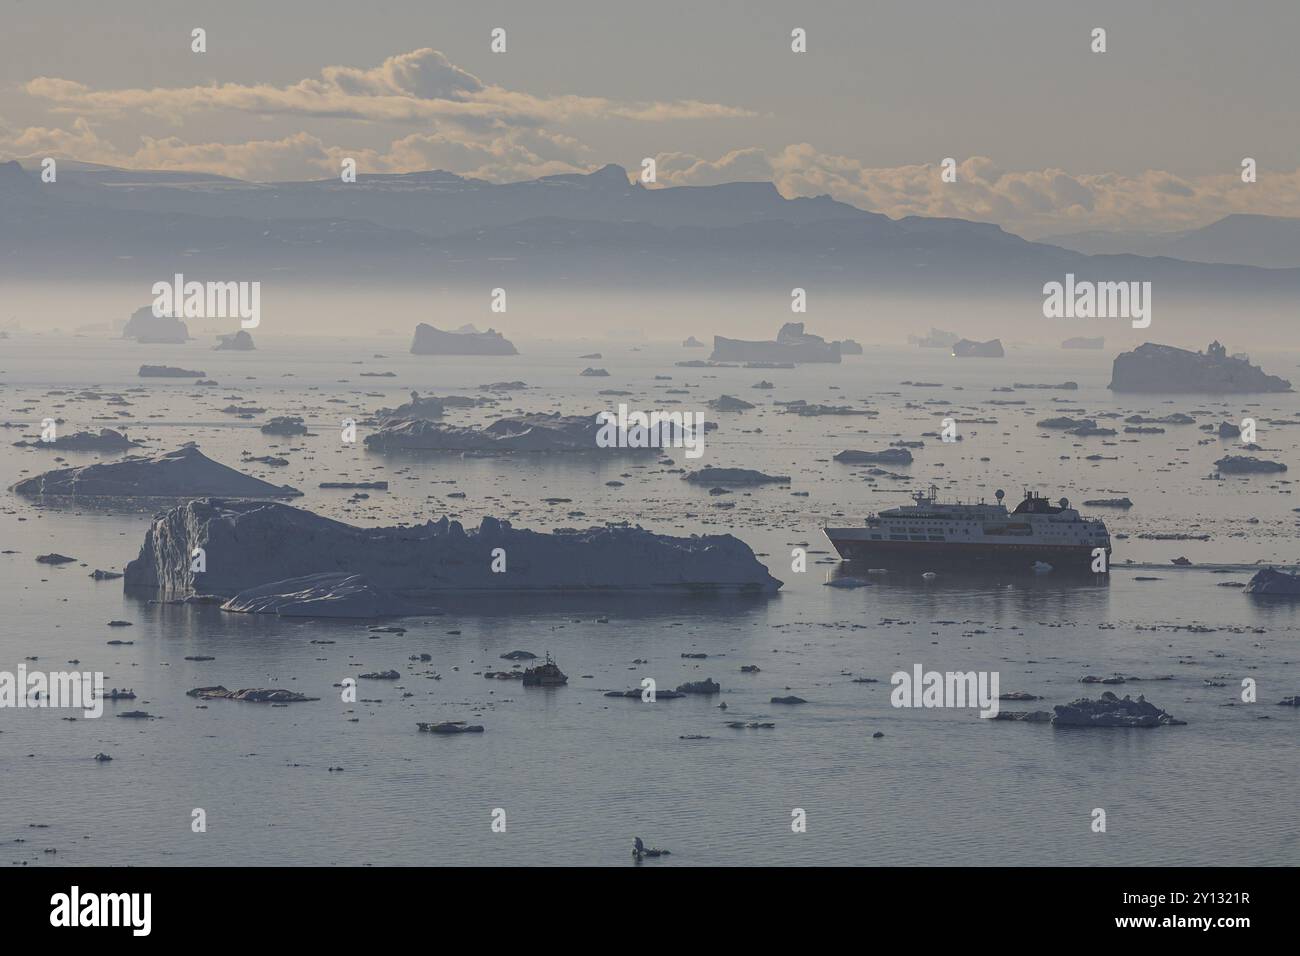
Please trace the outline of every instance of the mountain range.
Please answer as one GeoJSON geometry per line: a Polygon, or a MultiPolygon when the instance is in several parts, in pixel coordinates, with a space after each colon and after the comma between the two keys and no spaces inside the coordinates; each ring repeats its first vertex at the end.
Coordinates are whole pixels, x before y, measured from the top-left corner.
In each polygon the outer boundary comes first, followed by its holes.
{"type": "Polygon", "coordinates": [[[0,164],[0,276],[120,279],[150,283],[178,271],[198,280],[262,279],[316,284],[349,279],[473,288],[519,281],[568,290],[657,289],[775,291],[800,286],[849,295],[870,291],[911,296],[1001,296],[1041,300],[1043,283],[1073,273],[1080,281],[1150,280],[1162,301],[1289,307],[1300,293],[1300,220],[1233,216],[1202,230],[1140,246],[1181,255],[1102,254],[1121,241],[1096,234],[1031,242],[986,222],[924,217],[888,218],[827,197],[786,199],[771,183],[739,182],[712,186],[646,188],[614,164],[591,172],[500,185],[440,171],[299,182],[257,183],[195,173],[131,170],[60,160],[56,183],[42,183],[36,160],[0,164]],[[1234,263],[1211,262],[1219,249],[1238,251],[1234,263]]]}

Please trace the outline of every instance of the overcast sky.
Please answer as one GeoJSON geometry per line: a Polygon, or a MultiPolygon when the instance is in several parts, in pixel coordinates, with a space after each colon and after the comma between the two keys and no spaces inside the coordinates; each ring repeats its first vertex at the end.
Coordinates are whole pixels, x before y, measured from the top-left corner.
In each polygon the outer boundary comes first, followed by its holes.
{"type": "Polygon", "coordinates": [[[1295,0],[1090,2],[959,0],[740,2],[733,0],[527,0],[523,2],[157,0],[53,3],[0,0],[0,157],[56,155],[131,167],[202,169],[261,181],[335,176],[341,157],[354,156],[363,172],[443,168],[500,181],[589,169],[612,161],[636,170],[643,156],[657,157],[661,183],[700,184],[742,179],[772,180],[788,196],[826,194],[888,215],[950,215],[997,222],[1024,235],[1097,228],[1164,230],[1198,226],[1234,211],[1300,215],[1299,4],[1295,0]],[[941,183],[936,165],[946,156],[961,162],[957,184],[941,183]],[[1258,160],[1259,183],[1241,183],[1242,157],[1258,160]],[[191,28],[206,28],[208,52],[190,53],[191,28]],[[791,53],[790,30],[807,29],[808,53],[791,53]],[[492,28],[507,30],[507,53],[489,52],[492,28]],[[1090,52],[1092,28],[1107,29],[1107,52],[1090,52]]]}

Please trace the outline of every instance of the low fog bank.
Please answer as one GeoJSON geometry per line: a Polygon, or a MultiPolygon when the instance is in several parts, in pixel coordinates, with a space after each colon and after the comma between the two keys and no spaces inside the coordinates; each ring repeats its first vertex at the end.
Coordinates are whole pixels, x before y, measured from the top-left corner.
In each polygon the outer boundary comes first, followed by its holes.
{"type": "MultiPolygon", "coordinates": [[[[339,281],[332,285],[279,284],[273,279],[262,281],[259,325],[249,330],[257,341],[278,336],[394,337],[394,348],[408,348],[414,328],[421,321],[449,331],[470,323],[480,329],[495,328],[517,343],[540,340],[680,343],[690,335],[711,348],[714,334],[747,339],[773,339],[784,322],[804,322],[807,331],[831,339],[854,339],[865,345],[900,345],[935,328],[974,340],[1001,338],[1004,344],[1056,347],[1071,337],[1102,337],[1110,354],[1150,341],[1198,349],[1217,338],[1233,350],[1295,348],[1294,312],[1283,307],[1234,305],[1231,295],[1215,300],[1153,288],[1149,327],[1136,329],[1129,318],[1044,318],[1042,291],[995,295],[977,291],[968,296],[823,295],[808,287],[806,312],[792,312],[789,287],[743,292],[628,291],[622,295],[506,286],[504,312],[492,310],[492,288],[480,292],[339,281]]],[[[0,329],[12,335],[42,334],[118,337],[132,312],[153,302],[148,285],[140,283],[64,283],[8,282],[0,312],[0,329]]],[[[239,330],[239,318],[202,317],[185,319],[192,339],[188,347],[206,348],[215,343],[215,336],[239,330]]],[[[683,358],[705,358],[709,352],[691,349],[683,358]]]]}

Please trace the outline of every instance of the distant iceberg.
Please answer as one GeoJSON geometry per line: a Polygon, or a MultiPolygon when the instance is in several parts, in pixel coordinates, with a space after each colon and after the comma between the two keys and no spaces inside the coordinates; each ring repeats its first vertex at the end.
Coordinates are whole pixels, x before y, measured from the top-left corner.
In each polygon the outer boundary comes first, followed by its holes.
{"type": "Polygon", "coordinates": [[[451,332],[438,329],[426,323],[418,323],[410,349],[411,354],[444,355],[518,355],[516,347],[500,333],[492,329],[482,332],[474,331],[471,325],[468,331],[451,332]]]}
{"type": "Polygon", "coordinates": [[[775,341],[748,341],[715,336],[714,348],[709,360],[715,362],[744,362],[757,361],[768,362],[839,363],[841,359],[840,342],[827,342],[823,337],[804,332],[804,322],[783,324],[775,341]]]}
{"type": "Polygon", "coordinates": [[[182,344],[189,340],[188,326],[180,319],[169,316],[158,317],[153,314],[152,306],[145,306],[135,311],[125,325],[122,338],[132,338],[143,344],[182,344]]]}

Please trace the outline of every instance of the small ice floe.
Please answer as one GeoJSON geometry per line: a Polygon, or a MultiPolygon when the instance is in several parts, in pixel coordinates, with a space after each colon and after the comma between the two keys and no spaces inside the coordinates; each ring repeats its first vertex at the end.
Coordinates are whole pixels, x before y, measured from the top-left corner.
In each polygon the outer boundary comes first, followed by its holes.
{"type": "Polygon", "coordinates": [[[646,847],[640,837],[635,837],[632,853],[635,859],[639,861],[644,858],[657,858],[663,856],[670,855],[670,851],[662,849],[646,847]]]}
{"type": "Polygon", "coordinates": [[[845,589],[853,589],[870,586],[871,582],[863,578],[845,577],[826,580],[823,586],[845,589]]]}
{"type": "Polygon", "coordinates": [[[1054,569],[1052,565],[1043,561],[1035,561],[1031,567],[1035,574],[1044,574],[1052,572],[1054,569]]]}

